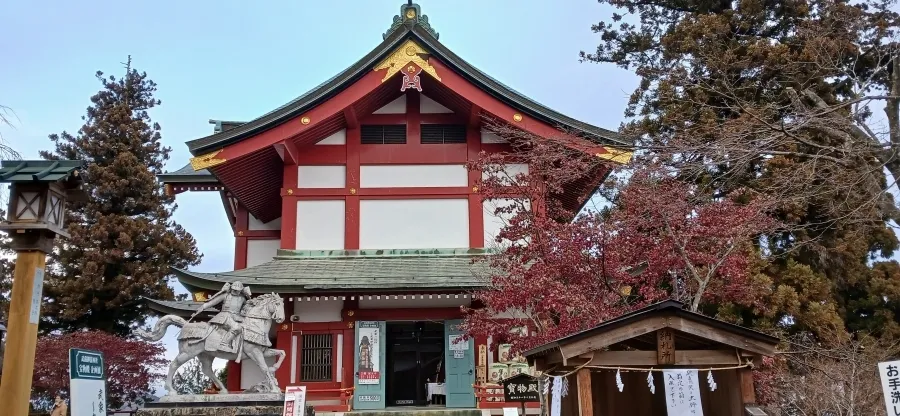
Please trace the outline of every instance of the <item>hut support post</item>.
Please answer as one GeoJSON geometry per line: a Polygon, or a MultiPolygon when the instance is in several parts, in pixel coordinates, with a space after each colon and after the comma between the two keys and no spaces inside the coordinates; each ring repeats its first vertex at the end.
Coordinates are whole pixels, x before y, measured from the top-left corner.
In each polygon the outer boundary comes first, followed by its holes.
{"type": "Polygon", "coordinates": [[[743,368],[739,370],[740,386],[742,402],[743,405],[751,405],[756,403],[752,368],[743,368]]]}
{"type": "Polygon", "coordinates": [[[593,408],[593,404],[591,380],[591,375],[590,370],[586,368],[583,368],[577,371],[578,404],[579,408],[579,416],[594,416],[593,408]]]}

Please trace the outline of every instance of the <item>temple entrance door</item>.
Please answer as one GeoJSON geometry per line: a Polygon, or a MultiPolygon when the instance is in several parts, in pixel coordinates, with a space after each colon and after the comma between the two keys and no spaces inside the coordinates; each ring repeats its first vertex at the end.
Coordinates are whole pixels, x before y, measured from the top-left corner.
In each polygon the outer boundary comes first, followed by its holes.
{"type": "Polygon", "coordinates": [[[451,408],[475,408],[474,386],[475,380],[474,340],[470,339],[460,342],[453,342],[464,334],[459,328],[461,320],[447,320],[444,326],[446,347],[445,351],[446,373],[446,407],[451,408]]]}
{"type": "Polygon", "coordinates": [[[385,409],[385,374],[386,326],[384,321],[357,321],[355,333],[354,386],[353,409],[385,409]]]}

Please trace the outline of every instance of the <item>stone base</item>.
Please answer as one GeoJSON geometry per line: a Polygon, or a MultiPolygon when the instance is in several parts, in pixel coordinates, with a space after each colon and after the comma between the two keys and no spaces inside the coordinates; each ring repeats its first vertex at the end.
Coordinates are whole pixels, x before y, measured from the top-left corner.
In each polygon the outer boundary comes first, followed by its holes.
{"type": "Polygon", "coordinates": [[[167,395],[160,398],[159,401],[147,404],[146,407],[176,407],[219,406],[279,406],[283,405],[284,399],[284,393],[229,393],[227,394],[174,395],[167,395]]]}
{"type": "Polygon", "coordinates": [[[281,416],[283,412],[283,408],[281,405],[277,406],[228,406],[226,407],[205,405],[207,406],[187,407],[145,408],[138,410],[135,416],[249,416],[253,415],[266,416],[281,416]]]}

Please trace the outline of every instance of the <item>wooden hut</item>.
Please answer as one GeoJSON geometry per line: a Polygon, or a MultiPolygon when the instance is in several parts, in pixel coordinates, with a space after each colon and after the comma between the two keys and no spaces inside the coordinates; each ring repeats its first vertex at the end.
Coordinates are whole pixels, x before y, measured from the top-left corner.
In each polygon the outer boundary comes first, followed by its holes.
{"type": "Polygon", "coordinates": [[[688,373],[699,392],[699,410],[693,414],[712,415],[763,415],[755,405],[752,366],[761,362],[762,357],[774,355],[778,338],[685,310],[683,303],[671,300],[655,304],[608,321],[592,328],[527,351],[524,355],[535,368],[551,376],[564,376],[568,382],[568,394],[561,398],[561,415],[634,416],[667,415],[671,398],[666,392],[677,390],[670,382],[679,369],[696,370],[688,373]],[[649,374],[655,391],[651,392],[649,374]],[[621,392],[617,377],[621,380],[621,392]]]}

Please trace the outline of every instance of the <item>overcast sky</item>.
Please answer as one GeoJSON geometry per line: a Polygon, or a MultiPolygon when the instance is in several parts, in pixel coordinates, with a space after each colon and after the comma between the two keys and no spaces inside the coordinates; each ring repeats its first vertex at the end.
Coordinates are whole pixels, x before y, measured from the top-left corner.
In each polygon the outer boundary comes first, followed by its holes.
{"type": "MultiPolygon", "coordinates": [[[[161,125],[164,143],[173,149],[167,170],[175,170],[186,164],[190,156],[183,142],[211,134],[209,119],[248,121],[288,102],[352,64],[379,44],[404,0],[304,0],[259,2],[194,0],[190,1],[125,2],[121,1],[66,2],[50,1],[6,2],[0,15],[0,103],[15,110],[14,127],[0,126],[0,134],[26,158],[38,158],[38,150],[50,149],[49,133],[77,132],[90,97],[100,88],[94,71],[120,75],[128,55],[132,56],[133,66],[155,80],[162,103],[150,116],[161,125]]],[[[468,62],[507,85],[545,105],[577,119],[605,128],[618,129],[629,93],[638,85],[636,76],[612,65],[578,63],[578,51],[594,49],[600,40],[589,27],[610,15],[611,9],[591,0],[542,1],[536,0],[418,0],[423,12],[440,35],[440,41],[468,62]]],[[[204,258],[197,271],[225,271],[233,269],[234,238],[217,193],[180,193],[175,217],[196,239],[204,258]]],[[[169,357],[174,356],[172,329],[167,339],[169,357]]],[[[185,290],[175,282],[179,294],[185,290]]]]}

